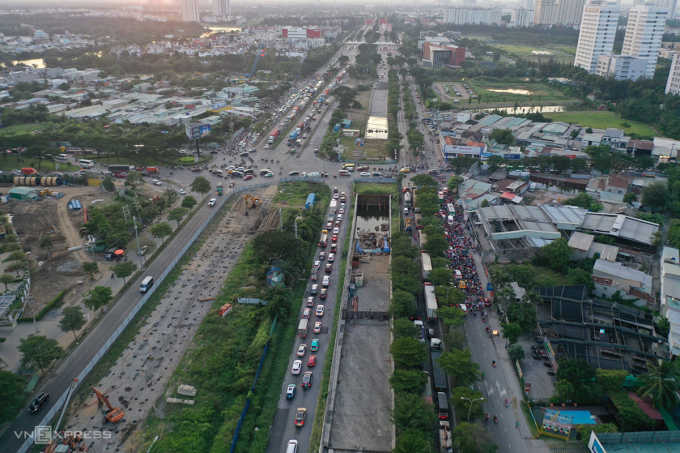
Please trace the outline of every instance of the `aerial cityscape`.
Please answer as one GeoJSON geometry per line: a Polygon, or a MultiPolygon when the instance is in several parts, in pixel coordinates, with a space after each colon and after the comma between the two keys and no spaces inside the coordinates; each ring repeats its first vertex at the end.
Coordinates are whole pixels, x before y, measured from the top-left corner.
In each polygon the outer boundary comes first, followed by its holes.
{"type": "Polygon", "coordinates": [[[229,0],[11,1],[0,3],[0,382],[0,452],[477,453],[651,453],[680,451],[680,13],[676,0],[442,0],[357,3],[229,0]]]}

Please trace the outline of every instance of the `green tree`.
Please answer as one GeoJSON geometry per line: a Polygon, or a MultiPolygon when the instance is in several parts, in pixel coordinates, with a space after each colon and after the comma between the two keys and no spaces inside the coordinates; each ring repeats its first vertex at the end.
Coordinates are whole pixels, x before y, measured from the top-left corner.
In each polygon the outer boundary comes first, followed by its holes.
{"type": "Polygon", "coordinates": [[[181,207],[191,209],[197,204],[197,200],[192,196],[188,196],[184,197],[181,203],[181,207]]]}
{"type": "Polygon", "coordinates": [[[414,313],[417,309],[417,305],[412,294],[399,290],[395,290],[393,293],[390,306],[390,311],[393,317],[396,318],[407,317],[414,313]]]}
{"type": "Polygon", "coordinates": [[[573,249],[568,244],[567,238],[559,238],[547,245],[541,247],[535,259],[539,265],[544,265],[558,272],[565,272],[569,266],[573,253],[573,249]]]}
{"type": "Polygon", "coordinates": [[[62,317],[59,323],[60,329],[65,332],[70,331],[74,332],[74,339],[77,340],[77,336],[76,331],[82,328],[86,324],[86,319],[84,314],[79,306],[74,306],[62,309],[62,317]]]}
{"type": "Polygon", "coordinates": [[[171,235],[173,230],[170,225],[166,222],[161,222],[151,227],[150,231],[154,237],[159,237],[162,239],[162,243],[164,243],[164,238],[171,235]]]}
{"type": "Polygon", "coordinates": [[[167,200],[169,206],[173,205],[178,199],[179,195],[177,191],[171,188],[167,188],[163,193],[164,198],[167,200]]]}
{"type": "Polygon", "coordinates": [[[500,144],[504,144],[510,146],[515,146],[515,139],[513,134],[510,129],[504,129],[496,128],[490,133],[490,138],[494,140],[500,144]]]}
{"type": "Polygon", "coordinates": [[[570,268],[567,272],[567,281],[569,285],[585,285],[589,287],[592,282],[592,276],[591,272],[581,268],[570,268]]]}
{"type": "MultiPolygon", "coordinates": [[[[435,287],[444,286],[448,286],[453,278],[451,271],[447,269],[442,268],[431,270],[427,279],[435,285],[435,287]]],[[[429,239],[428,242],[429,245],[429,239]]]]}
{"type": "Polygon", "coordinates": [[[494,453],[498,450],[498,446],[491,440],[489,432],[481,424],[472,424],[465,422],[460,422],[453,430],[454,444],[458,452],[463,453],[494,453]]]}
{"type": "Polygon", "coordinates": [[[22,354],[22,366],[34,370],[39,369],[45,376],[45,371],[53,361],[57,360],[65,356],[66,354],[62,347],[59,345],[57,340],[46,338],[48,337],[31,334],[26,338],[20,340],[19,350],[22,354]]]}
{"type": "Polygon", "coordinates": [[[439,303],[442,305],[446,305],[449,306],[463,303],[467,297],[465,293],[459,289],[454,285],[446,286],[440,285],[442,286],[435,286],[435,294],[439,303]]]}
{"type": "Polygon", "coordinates": [[[181,207],[177,207],[168,212],[167,220],[172,221],[176,221],[177,225],[177,229],[179,226],[179,224],[184,217],[188,214],[189,210],[188,208],[181,207]]]}
{"type": "Polygon", "coordinates": [[[0,423],[2,423],[13,420],[20,412],[24,408],[26,397],[25,389],[26,385],[26,381],[21,377],[9,371],[0,370],[0,401],[2,401],[3,409],[0,413],[0,423]]]}
{"type": "Polygon", "coordinates": [[[113,298],[112,294],[112,290],[110,287],[102,286],[95,286],[93,289],[85,293],[85,297],[83,300],[83,304],[89,309],[93,311],[99,310],[109,304],[113,298]]]}
{"type": "Polygon", "coordinates": [[[440,320],[444,323],[452,327],[459,327],[464,324],[466,319],[465,314],[461,308],[453,306],[442,306],[437,309],[437,315],[440,320]]]}
{"type": "Polygon", "coordinates": [[[647,362],[648,371],[639,378],[643,384],[638,391],[638,394],[643,397],[651,397],[655,408],[671,408],[677,406],[679,402],[677,393],[680,391],[680,367],[677,362],[672,362],[663,360],[659,365],[647,362]]]}
{"type": "Polygon", "coordinates": [[[126,278],[132,275],[137,269],[137,265],[131,261],[126,261],[114,265],[109,268],[114,274],[118,278],[124,278],[124,284],[126,284],[126,278]]]}
{"type": "Polygon", "coordinates": [[[402,392],[395,394],[395,404],[392,416],[394,423],[399,431],[405,431],[409,429],[416,429],[424,431],[430,428],[434,424],[436,416],[432,410],[418,394],[402,392]]]}
{"type": "Polygon", "coordinates": [[[537,325],[537,317],[536,310],[532,304],[528,304],[524,302],[513,302],[507,306],[507,315],[510,321],[519,325],[524,333],[530,333],[537,325]]]}
{"type": "Polygon", "coordinates": [[[396,443],[393,453],[428,453],[432,452],[430,444],[424,431],[416,429],[409,429],[397,436],[396,443]]]}
{"type": "Polygon", "coordinates": [[[82,267],[84,272],[88,274],[93,281],[94,279],[94,275],[98,274],[99,272],[98,262],[82,262],[82,267]]]}
{"type": "Polygon", "coordinates": [[[105,177],[101,184],[104,189],[109,192],[115,192],[115,187],[116,189],[115,183],[113,177],[109,175],[105,177]]]}
{"type": "Polygon", "coordinates": [[[416,186],[420,188],[425,187],[436,189],[438,188],[438,182],[430,175],[424,174],[420,174],[411,178],[411,182],[416,186]]]}
{"type": "Polygon", "coordinates": [[[643,206],[650,208],[654,212],[664,212],[668,206],[670,196],[666,182],[657,181],[647,186],[643,189],[641,202],[643,206]]]}
{"type": "Polygon", "coordinates": [[[585,447],[587,447],[591,436],[591,432],[600,433],[614,433],[618,432],[618,428],[615,424],[609,423],[603,423],[605,424],[589,425],[577,425],[576,428],[577,432],[581,435],[582,442],[585,447]]]}
{"type": "Polygon", "coordinates": [[[444,252],[448,249],[449,245],[448,241],[444,237],[439,235],[433,236],[428,236],[427,241],[423,248],[430,256],[434,257],[438,257],[443,256],[444,252]]]}
{"type": "Polygon", "coordinates": [[[128,172],[125,180],[124,185],[130,187],[135,191],[140,185],[144,184],[144,180],[142,174],[136,171],[128,172]]]}
{"type": "Polygon", "coordinates": [[[633,192],[627,192],[624,197],[623,201],[626,203],[632,203],[636,201],[637,201],[637,194],[636,194],[633,192]]]}
{"type": "Polygon", "coordinates": [[[605,393],[609,393],[613,391],[617,391],[622,388],[626,378],[629,376],[629,372],[625,370],[607,370],[599,368],[596,371],[596,381],[605,393]]]}
{"type": "Polygon", "coordinates": [[[490,203],[489,203],[488,199],[483,199],[480,205],[481,208],[485,208],[490,207],[490,203]]]}
{"type": "Polygon", "coordinates": [[[192,182],[190,186],[192,191],[202,194],[202,200],[206,193],[210,192],[211,188],[210,182],[204,177],[198,176],[192,182]]]}
{"type": "Polygon", "coordinates": [[[514,362],[518,360],[521,360],[525,358],[525,352],[522,346],[518,345],[513,345],[508,348],[508,354],[511,360],[514,362]]]}
{"type": "Polygon", "coordinates": [[[448,348],[455,349],[463,349],[467,343],[467,339],[466,335],[457,329],[453,329],[448,332],[442,334],[442,338],[445,345],[446,344],[448,348]]]}
{"type": "Polygon", "coordinates": [[[45,238],[44,236],[40,243],[40,247],[46,250],[48,254],[48,261],[50,258],[50,249],[54,247],[54,245],[51,238],[47,236],[45,238]]]}
{"type": "Polygon", "coordinates": [[[458,188],[461,183],[465,181],[464,180],[463,178],[459,176],[452,176],[447,183],[447,187],[455,196],[458,192],[458,188]]]}
{"type": "Polygon", "coordinates": [[[467,387],[457,387],[451,390],[451,403],[457,416],[462,420],[467,420],[468,413],[470,412],[470,421],[483,416],[483,410],[481,406],[482,401],[476,401],[472,404],[471,401],[477,400],[483,397],[482,393],[467,387]]]}
{"type": "Polygon", "coordinates": [[[522,329],[520,325],[516,323],[509,324],[501,324],[502,331],[503,337],[509,340],[510,344],[513,344],[517,342],[522,333],[522,329]]]}
{"type": "Polygon", "coordinates": [[[404,338],[414,337],[418,332],[418,330],[413,323],[413,322],[408,319],[404,318],[394,319],[392,330],[395,339],[404,338]]]}
{"type": "Polygon", "coordinates": [[[438,360],[440,365],[445,373],[454,378],[457,386],[468,386],[479,379],[479,365],[471,360],[471,352],[468,348],[461,350],[453,350],[445,351],[438,360]]]}
{"type": "Polygon", "coordinates": [[[413,337],[403,337],[395,340],[390,346],[390,353],[393,357],[395,364],[401,368],[415,368],[421,366],[425,361],[427,357],[426,344],[413,337]]]}
{"type": "Polygon", "coordinates": [[[405,392],[419,395],[423,393],[427,380],[427,376],[423,371],[417,370],[408,370],[396,369],[389,380],[390,384],[396,393],[405,392]]]}
{"type": "Polygon", "coordinates": [[[12,275],[7,273],[3,273],[5,274],[0,275],[0,283],[3,283],[5,287],[5,292],[9,291],[8,290],[8,283],[12,283],[14,282],[16,278],[12,275]]]}

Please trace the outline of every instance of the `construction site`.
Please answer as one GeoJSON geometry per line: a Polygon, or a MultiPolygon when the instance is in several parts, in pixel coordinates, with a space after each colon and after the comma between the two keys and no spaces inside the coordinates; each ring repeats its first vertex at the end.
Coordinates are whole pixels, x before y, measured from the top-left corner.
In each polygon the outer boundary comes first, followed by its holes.
{"type": "Polygon", "coordinates": [[[203,243],[190,261],[182,267],[180,275],[170,286],[132,341],[118,358],[103,379],[96,383],[94,388],[81,389],[71,401],[59,430],[74,431],[100,431],[108,433],[96,439],[88,439],[62,446],[56,452],[87,451],[94,452],[134,450],[144,439],[136,439],[134,433],[148,415],[153,412],[155,416],[162,417],[167,405],[192,405],[195,394],[190,382],[173,382],[173,375],[183,356],[190,346],[199,326],[206,316],[228,316],[228,311],[214,305],[214,300],[219,295],[225,281],[248,241],[259,231],[279,226],[278,210],[269,211],[267,207],[276,194],[276,186],[255,189],[247,196],[242,196],[222,215],[221,219],[208,226],[199,240],[203,243]]]}

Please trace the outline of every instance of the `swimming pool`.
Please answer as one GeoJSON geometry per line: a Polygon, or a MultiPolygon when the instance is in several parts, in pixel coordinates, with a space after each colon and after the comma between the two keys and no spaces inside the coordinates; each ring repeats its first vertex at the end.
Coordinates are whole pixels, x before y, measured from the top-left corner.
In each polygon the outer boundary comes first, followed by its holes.
{"type": "Polygon", "coordinates": [[[559,412],[561,416],[570,417],[572,420],[572,424],[576,425],[577,424],[597,424],[596,420],[593,418],[592,414],[588,411],[576,411],[560,410],[559,412]]]}

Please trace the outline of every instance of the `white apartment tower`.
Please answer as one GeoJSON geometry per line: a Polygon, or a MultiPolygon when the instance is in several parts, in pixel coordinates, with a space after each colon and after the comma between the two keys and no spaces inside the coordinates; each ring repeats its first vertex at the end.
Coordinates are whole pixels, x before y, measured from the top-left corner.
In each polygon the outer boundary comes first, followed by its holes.
{"type": "Polygon", "coordinates": [[[471,24],[500,25],[502,14],[502,10],[498,8],[491,8],[491,9],[476,7],[457,7],[444,10],[443,23],[456,25],[471,24]]]}
{"type": "Polygon", "coordinates": [[[680,95],[680,53],[676,52],[673,56],[672,62],[669,74],[665,91],[666,94],[680,95]]]}
{"type": "Polygon", "coordinates": [[[199,4],[198,0],[181,0],[181,4],[182,22],[200,22],[199,4]]]}
{"type": "Polygon", "coordinates": [[[533,24],[534,16],[534,9],[529,9],[519,8],[511,11],[511,24],[516,27],[527,27],[533,24]]]}
{"type": "Polygon", "coordinates": [[[557,24],[564,25],[576,25],[580,24],[584,6],[587,0],[536,0],[534,24],[553,25],[557,24]]]}
{"type": "Polygon", "coordinates": [[[668,8],[664,7],[658,7],[651,4],[634,6],[630,9],[628,23],[621,54],[647,59],[647,69],[645,77],[652,78],[654,74],[655,69],[665,25],[669,12],[668,8]]]}
{"type": "Polygon", "coordinates": [[[583,68],[592,74],[596,74],[599,56],[604,54],[608,54],[612,52],[618,21],[620,11],[618,5],[614,3],[608,3],[604,1],[592,1],[584,6],[577,49],[574,64],[575,66],[583,68]]]}
{"type": "Polygon", "coordinates": [[[213,0],[213,12],[215,16],[230,16],[230,0],[213,0]]]}

